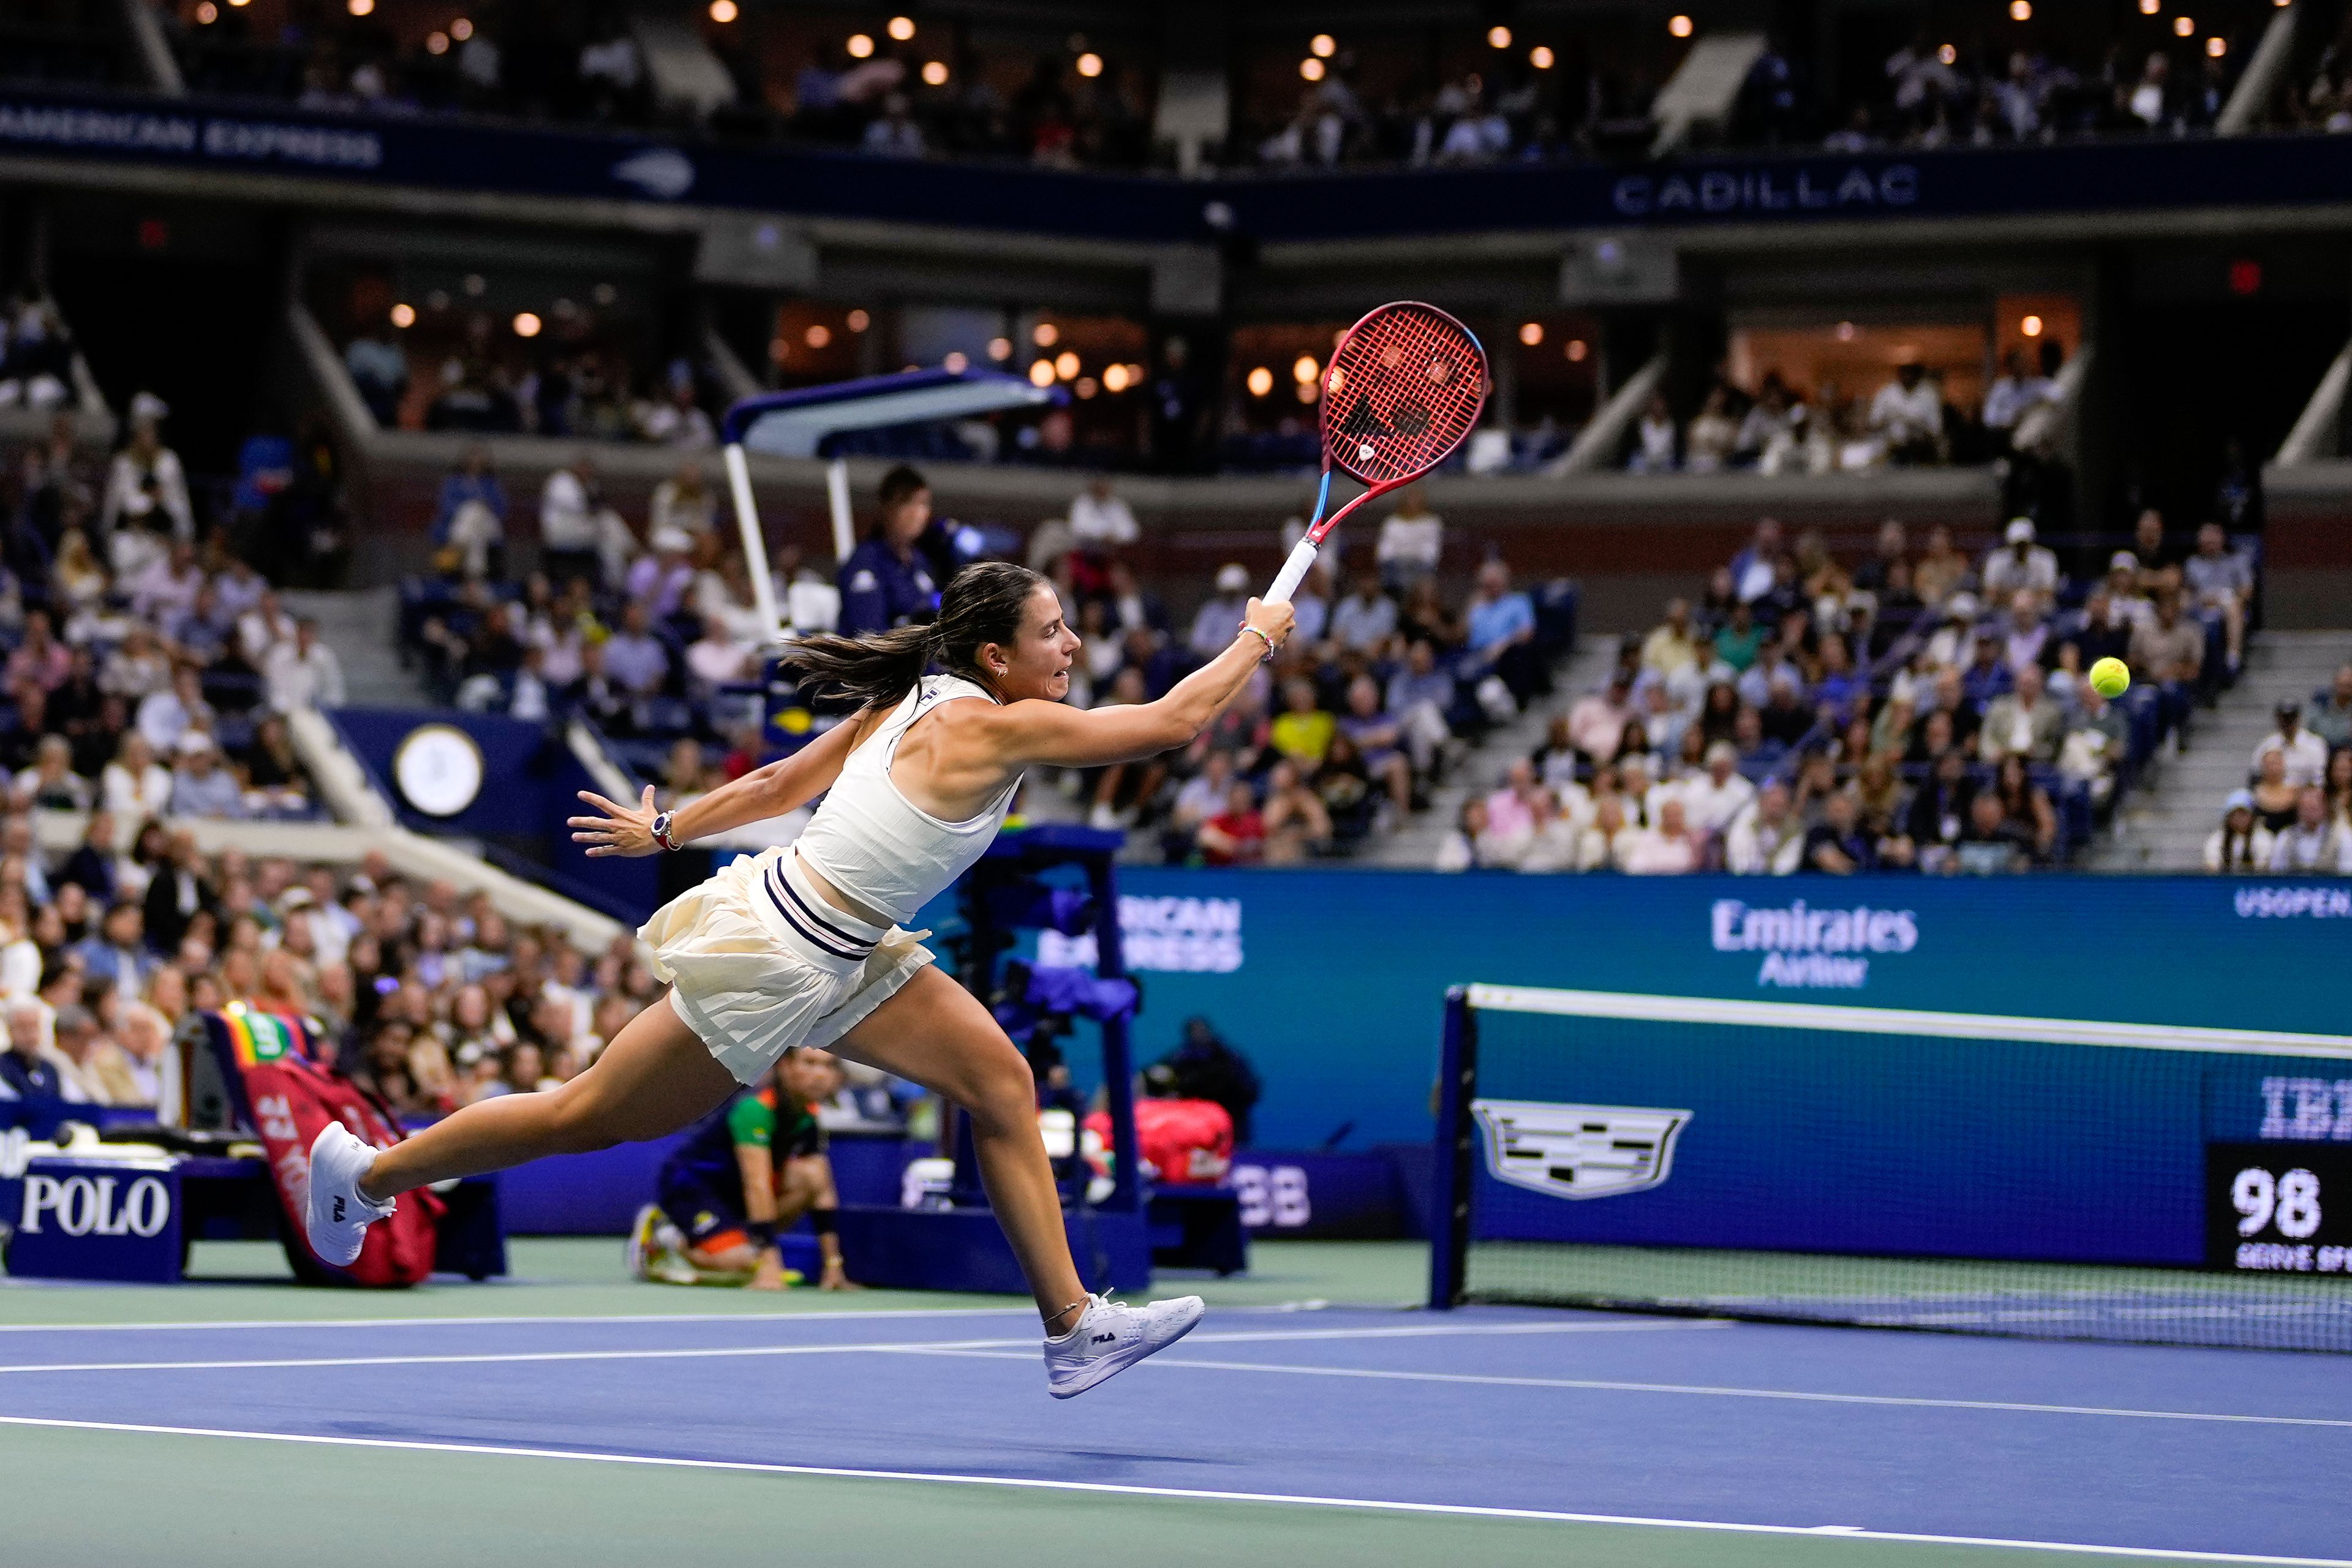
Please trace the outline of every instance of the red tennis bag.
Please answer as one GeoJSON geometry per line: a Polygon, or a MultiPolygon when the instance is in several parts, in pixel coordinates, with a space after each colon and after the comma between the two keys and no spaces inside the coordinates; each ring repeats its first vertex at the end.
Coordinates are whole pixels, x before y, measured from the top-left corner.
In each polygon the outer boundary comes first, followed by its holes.
{"type": "MultiPolygon", "coordinates": [[[[1223,1181],[1230,1168],[1234,1148],[1234,1126],[1228,1110],[1211,1100],[1145,1098],[1135,1100],[1139,1156],[1162,1184],[1214,1184],[1223,1181]]],[[[1108,1145],[1112,1133],[1108,1112],[1095,1112],[1084,1124],[1108,1145]]]]}
{"type": "Polygon", "coordinates": [[[307,1050],[307,1029],[299,1022],[236,1006],[225,1014],[205,1016],[215,1047],[234,1063],[247,1121],[263,1146],[286,1222],[282,1228],[285,1249],[298,1277],[309,1281],[373,1288],[407,1288],[426,1279],[434,1268],[442,1202],[425,1189],[403,1194],[394,1215],[367,1227],[360,1258],[344,1268],[325,1264],[309,1247],[306,1224],[310,1145],[331,1121],[340,1121],[359,1138],[381,1149],[400,1142],[404,1134],[389,1113],[350,1079],[314,1061],[307,1050]]]}

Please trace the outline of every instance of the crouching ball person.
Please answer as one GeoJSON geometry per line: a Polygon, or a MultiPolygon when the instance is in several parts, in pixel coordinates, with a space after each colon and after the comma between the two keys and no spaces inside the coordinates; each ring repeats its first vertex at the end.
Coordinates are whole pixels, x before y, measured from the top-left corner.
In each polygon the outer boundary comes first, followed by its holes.
{"type": "Polygon", "coordinates": [[[982,1005],[941,973],[905,922],[974,863],[1001,827],[1025,770],[1034,765],[1090,767],[1139,760],[1190,742],[1234,700],[1292,628],[1290,606],[1251,602],[1227,648],[1155,702],[1080,710],[1063,706],[1078,643],[1047,580],[1009,563],[975,563],[948,584],[936,622],[860,637],[814,637],[789,645],[782,657],[803,681],[847,699],[859,711],[801,751],[668,813],[583,795],[599,815],[571,819],[590,856],[648,856],[824,798],[795,845],[738,861],[660,910],[639,931],[670,992],[623,1028],[589,1070],[554,1090],[480,1100],[391,1149],[377,1152],[335,1123],[312,1144],[307,1231],[315,1252],[332,1265],[357,1258],[365,1225],[390,1213],[395,1194],[431,1183],[675,1132],[760,1080],[790,1047],[814,1045],[924,1085],[968,1111],[986,1190],[1043,1314],[1050,1393],[1076,1395],[1189,1332],[1204,1310],[1192,1296],[1137,1307],[1087,1293],[1069,1254],[1055,1178],[1037,1128],[1031,1069],[982,1005]]]}
{"type": "Polygon", "coordinates": [[[639,1210],[627,1247],[627,1265],[633,1277],[647,1282],[740,1285],[751,1289],[780,1289],[801,1278],[784,1268],[776,1237],[807,1215],[817,1238],[822,1264],[819,1289],[851,1289],[837,1234],[838,1196],[817,1108],[842,1087],[840,1066],[830,1053],[814,1047],[789,1047],[761,1087],[744,1089],[702,1120],[664,1163],[657,1179],[658,1201],[639,1210]]]}

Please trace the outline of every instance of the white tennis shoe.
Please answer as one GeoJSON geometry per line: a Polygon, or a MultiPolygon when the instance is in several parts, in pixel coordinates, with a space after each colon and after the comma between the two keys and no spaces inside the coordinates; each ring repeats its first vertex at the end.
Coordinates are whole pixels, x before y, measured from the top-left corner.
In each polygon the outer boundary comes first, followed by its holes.
{"type": "Polygon", "coordinates": [[[319,1133],[310,1149],[306,1221],[307,1238],[313,1251],[324,1263],[345,1268],[357,1259],[362,1247],[365,1226],[394,1213],[397,1200],[378,1204],[361,1196],[357,1185],[376,1159],[377,1151],[358,1138],[339,1121],[331,1121],[319,1133]]]}
{"type": "Polygon", "coordinates": [[[1075,1326],[1061,1336],[1045,1338],[1043,1348],[1052,1396],[1064,1399],[1076,1396],[1181,1339],[1201,1321],[1206,1310],[1202,1298],[1192,1296],[1156,1301],[1140,1308],[1089,1293],[1087,1308],[1075,1326]]]}

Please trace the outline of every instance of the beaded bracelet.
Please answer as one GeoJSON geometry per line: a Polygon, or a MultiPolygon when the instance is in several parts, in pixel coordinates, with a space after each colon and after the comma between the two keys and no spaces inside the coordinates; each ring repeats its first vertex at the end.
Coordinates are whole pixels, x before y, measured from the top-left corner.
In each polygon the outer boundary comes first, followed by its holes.
{"type": "Polygon", "coordinates": [[[1261,658],[1261,662],[1270,662],[1276,650],[1276,646],[1270,636],[1256,626],[1244,623],[1239,629],[1244,632],[1258,636],[1265,645],[1265,650],[1261,658]]]}

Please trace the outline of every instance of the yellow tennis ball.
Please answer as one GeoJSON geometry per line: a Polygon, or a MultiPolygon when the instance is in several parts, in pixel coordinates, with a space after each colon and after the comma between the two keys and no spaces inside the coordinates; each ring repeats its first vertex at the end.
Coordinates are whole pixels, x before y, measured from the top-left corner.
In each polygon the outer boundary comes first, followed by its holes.
{"type": "Polygon", "coordinates": [[[2089,683],[2102,697],[2111,700],[2121,696],[2129,688],[2131,678],[2128,667],[2120,659],[2109,656],[2096,660],[2089,672],[2089,683]]]}

